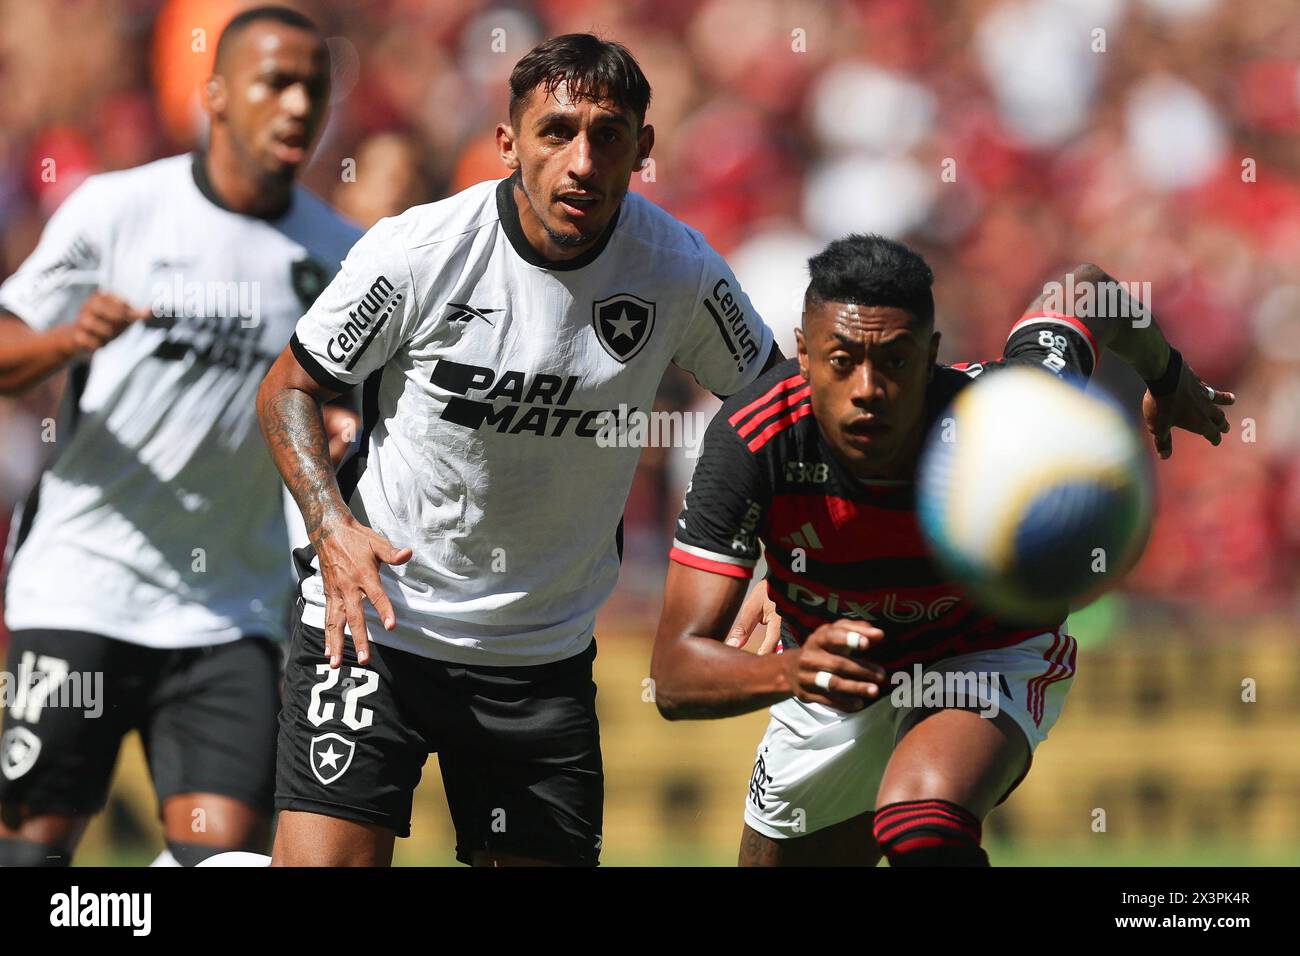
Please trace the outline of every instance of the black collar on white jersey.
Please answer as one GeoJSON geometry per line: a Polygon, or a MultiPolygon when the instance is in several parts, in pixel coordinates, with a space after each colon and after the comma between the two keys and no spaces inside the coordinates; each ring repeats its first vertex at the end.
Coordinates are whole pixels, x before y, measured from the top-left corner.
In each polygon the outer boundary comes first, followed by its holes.
{"type": "Polygon", "coordinates": [[[564,271],[578,269],[590,264],[601,254],[616,228],[621,212],[621,204],[602,235],[598,238],[591,248],[572,259],[554,261],[546,259],[528,241],[521,226],[518,208],[513,195],[513,188],[520,174],[516,171],[512,176],[499,182],[496,192],[499,217],[506,236],[517,254],[528,263],[547,270],[564,271]]]}
{"type": "Polygon", "coordinates": [[[192,173],[195,184],[203,196],[210,202],[222,209],[238,215],[244,215],[271,222],[281,219],[290,211],[293,201],[293,189],[289,191],[288,199],[284,206],[273,213],[259,215],[240,211],[232,209],[223,202],[216,192],[207,173],[205,160],[206,154],[200,150],[193,154],[192,173]]]}

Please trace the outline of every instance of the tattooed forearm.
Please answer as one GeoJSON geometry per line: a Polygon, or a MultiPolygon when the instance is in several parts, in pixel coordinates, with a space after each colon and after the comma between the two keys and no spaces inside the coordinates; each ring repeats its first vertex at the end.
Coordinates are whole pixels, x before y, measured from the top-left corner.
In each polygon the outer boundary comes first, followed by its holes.
{"type": "Polygon", "coordinates": [[[320,404],[310,395],[298,389],[285,387],[272,390],[259,403],[259,420],[274,461],[303,516],[309,537],[315,546],[330,533],[325,520],[349,513],[338,487],[332,463],[320,404]]]}

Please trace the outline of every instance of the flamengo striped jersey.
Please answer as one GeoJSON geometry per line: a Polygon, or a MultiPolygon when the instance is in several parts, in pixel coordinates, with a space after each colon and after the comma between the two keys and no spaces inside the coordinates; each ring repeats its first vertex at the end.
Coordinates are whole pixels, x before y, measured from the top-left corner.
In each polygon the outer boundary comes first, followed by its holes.
{"type": "MultiPolygon", "coordinates": [[[[886,639],[871,653],[886,670],[903,669],[978,650],[1008,646],[1057,627],[1065,617],[1029,628],[1007,625],[964,598],[960,588],[946,577],[929,553],[915,515],[914,484],[909,480],[869,482],[856,479],[840,463],[822,437],[812,412],[809,383],[801,376],[796,358],[770,369],[751,386],[728,400],[710,423],[678,523],[671,559],[687,566],[739,578],[750,578],[763,546],[769,592],[783,619],[783,646],[799,645],[820,625],[844,618],[865,620],[885,631],[886,639]],[[795,548],[800,550],[802,572],[793,570],[795,548]]],[[[927,393],[927,428],[963,387],[985,372],[1018,364],[1041,364],[1062,377],[1087,380],[1097,362],[1097,349],[1085,326],[1068,317],[1032,314],[1018,322],[1008,338],[1003,360],[937,367],[927,393]]]]}
{"type": "MultiPolygon", "coordinates": [[[[291,346],[300,364],[323,386],[337,392],[363,382],[363,451],[340,471],[340,487],[358,520],[415,553],[409,563],[379,569],[398,622],[394,633],[376,626],[373,608],[366,606],[371,641],[453,664],[540,665],[578,655],[591,641],[596,611],[613,590],[619,571],[618,529],[641,450],[600,441],[602,427],[620,408],[650,410],[669,362],[691,372],[706,389],[730,396],[755,379],[768,357],[773,340],[722,258],[694,231],[642,197],[628,193],[607,233],[579,257],[561,263],[541,260],[522,232],[510,179],[477,184],[451,197],[378,222],[354,247],[339,275],[298,324],[291,346]]],[[[303,622],[322,627],[326,599],[315,568],[302,580],[303,622]]]]}

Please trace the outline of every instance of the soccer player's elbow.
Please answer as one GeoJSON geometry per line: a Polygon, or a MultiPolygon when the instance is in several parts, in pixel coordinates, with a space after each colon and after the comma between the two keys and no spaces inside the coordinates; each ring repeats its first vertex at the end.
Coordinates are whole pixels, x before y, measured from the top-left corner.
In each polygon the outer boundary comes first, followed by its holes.
{"type": "Polygon", "coordinates": [[[267,405],[273,390],[271,383],[271,378],[272,374],[269,370],[260,383],[255,398],[255,406],[256,414],[260,423],[265,424],[265,416],[267,405]]]}
{"type": "Polygon", "coordinates": [[[656,691],[656,699],[655,701],[658,711],[663,718],[669,721],[675,721],[681,718],[681,712],[674,699],[663,695],[656,691]]]}
{"type": "Polygon", "coordinates": [[[684,715],[681,705],[680,693],[672,674],[656,660],[652,665],[650,679],[650,687],[654,702],[661,716],[666,720],[673,721],[681,719],[684,715]]]}

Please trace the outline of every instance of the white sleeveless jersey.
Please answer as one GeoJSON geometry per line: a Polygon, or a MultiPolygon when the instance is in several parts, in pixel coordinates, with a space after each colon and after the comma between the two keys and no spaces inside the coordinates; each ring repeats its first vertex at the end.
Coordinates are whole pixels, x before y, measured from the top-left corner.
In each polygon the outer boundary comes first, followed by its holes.
{"type": "Polygon", "coordinates": [[[0,288],[0,306],[41,331],[73,320],[86,296],[100,288],[153,313],[69,372],[69,419],[55,429],[55,458],[15,523],[6,592],[6,622],[10,628],[78,629],[160,649],[214,644],[253,634],[282,637],[292,591],[281,480],[259,431],[253,403],[261,378],[291,336],[294,324],[333,275],[360,232],[305,189],[296,188],[288,212],[273,221],[241,215],[221,208],[196,157],[183,155],[88,179],[56,210],[31,257],[0,288]]]}
{"type": "MultiPolygon", "coordinates": [[[[676,363],[712,392],[731,395],[757,376],[773,340],[723,260],[697,233],[635,193],[626,196],[615,222],[593,249],[566,263],[548,263],[524,239],[509,179],[478,184],[454,196],[379,222],[356,244],[339,274],[299,323],[291,345],[300,363],[324,386],[337,391],[364,381],[362,458],[343,467],[339,482],[357,519],[415,553],[407,565],[381,567],[381,580],[395,608],[397,631],[386,633],[366,603],[370,640],[447,662],[495,665],[546,663],[580,653],[591,639],[595,613],[617,583],[621,518],[640,450],[597,439],[612,413],[650,412],[667,364],[676,363]]],[[[324,601],[319,573],[303,581],[304,623],[323,627],[324,601]]]]}

